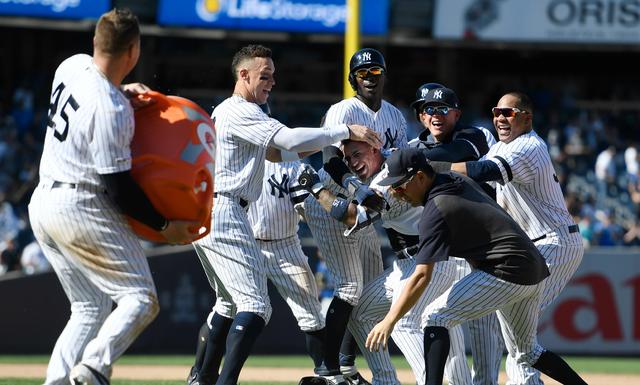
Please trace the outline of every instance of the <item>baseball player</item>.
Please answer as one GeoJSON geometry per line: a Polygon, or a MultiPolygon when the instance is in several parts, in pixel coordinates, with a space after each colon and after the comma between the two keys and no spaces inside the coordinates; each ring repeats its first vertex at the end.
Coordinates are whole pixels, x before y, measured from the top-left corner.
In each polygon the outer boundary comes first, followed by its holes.
{"type": "Polygon", "coordinates": [[[211,322],[212,327],[209,341],[216,341],[213,345],[215,360],[221,358],[226,345],[226,356],[224,364],[216,381],[217,385],[235,385],[242,367],[256,339],[269,319],[271,312],[267,289],[266,261],[255,238],[245,208],[260,196],[264,171],[264,162],[268,154],[270,160],[294,160],[299,158],[298,152],[318,150],[337,141],[349,138],[367,141],[378,148],[382,144],[377,134],[364,126],[343,124],[319,128],[302,128],[290,129],[264,113],[258,105],[266,103],[275,81],[274,76],[275,68],[270,49],[259,45],[249,45],[239,50],[234,56],[231,67],[235,82],[234,93],[214,109],[212,117],[216,127],[215,188],[211,233],[193,244],[219,300],[211,322]],[[222,316],[230,312],[218,304],[231,303],[233,320],[222,316]]]}
{"type": "Polygon", "coordinates": [[[130,143],[134,133],[133,108],[125,93],[136,94],[149,90],[141,84],[121,85],[122,80],[136,65],[140,52],[140,38],[137,17],[127,10],[115,9],[101,15],[95,29],[93,56],[82,54],[72,56],[62,62],[57,69],[53,80],[46,136],[39,171],[40,181],[32,196],[29,206],[29,216],[35,236],[56,273],[71,304],[71,317],[57,341],[50,359],[45,381],[45,385],[105,385],[109,383],[113,364],[157,314],[159,307],[155,288],[142,246],[122,214],[128,214],[161,233],[169,243],[189,243],[197,236],[187,229],[198,222],[169,221],[157,212],[130,174],[131,162],[130,143]],[[112,311],[112,300],[119,305],[112,311]]]}
{"type": "MultiPolygon", "coordinates": [[[[295,208],[296,205],[301,205],[308,193],[298,185],[298,175],[303,168],[301,161],[296,161],[277,163],[266,161],[261,197],[249,207],[248,216],[255,238],[266,260],[266,276],[273,284],[292,310],[300,328],[305,334],[307,349],[316,367],[321,366],[324,337],[324,316],[322,315],[315,278],[303,251],[297,234],[299,215],[295,208]]],[[[220,362],[210,362],[212,356],[206,356],[206,350],[199,342],[194,366],[187,381],[188,385],[199,383],[210,383],[217,372],[220,362]]],[[[222,316],[228,319],[232,318],[233,303],[215,304],[218,309],[224,308],[226,312],[222,316]]],[[[209,328],[208,321],[205,325],[206,331],[201,338],[206,341],[209,328]]],[[[213,316],[214,311],[208,317],[209,322],[213,316]]]]}
{"type": "MultiPolygon", "coordinates": [[[[484,127],[466,126],[458,124],[462,113],[459,100],[454,91],[438,83],[426,83],[416,90],[416,100],[410,104],[415,112],[417,119],[421,122],[425,129],[419,136],[408,143],[410,147],[425,148],[425,154],[428,159],[438,161],[451,161],[456,162],[468,160],[477,160],[483,158],[491,146],[497,142],[492,133],[484,127]]],[[[470,338],[470,343],[473,360],[473,385],[497,385],[504,344],[501,339],[499,325],[496,315],[492,314],[467,322],[470,338]]],[[[464,258],[454,258],[457,264],[457,281],[472,271],[464,258]]],[[[491,196],[495,196],[495,191],[489,186],[483,183],[483,187],[491,196]]]]}
{"type": "MultiPolygon", "coordinates": [[[[381,152],[363,143],[343,141],[344,153],[348,165],[363,182],[371,182],[369,187],[382,192],[388,204],[381,213],[382,224],[386,231],[391,245],[397,256],[397,260],[379,276],[365,286],[359,302],[352,312],[349,327],[362,349],[368,333],[374,325],[384,317],[393,301],[397,298],[407,278],[415,267],[412,254],[417,244],[417,220],[420,216],[421,208],[414,208],[392,196],[387,186],[380,186],[376,183],[387,174],[381,171],[385,159],[381,152]]],[[[452,285],[455,277],[456,263],[452,261],[447,261],[438,265],[434,282],[421,298],[416,308],[404,316],[392,336],[412,368],[418,384],[424,384],[423,333],[420,324],[420,318],[425,306],[452,285]]],[[[367,213],[349,201],[334,195],[328,190],[313,186],[321,183],[312,168],[308,167],[302,178],[305,187],[312,191],[320,191],[314,195],[323,207],[336,220],[343,222],[350,228],[360,229],[371,224],[372,220],[367,220],[367,213]]],[[[456,326],[452,331],[451,359],[447,376],[450,384],[471,384],[471,376],[466,363],[463,334],[460,326],[456,326]]],[[[376,357],[363,348],[364,355],[369,363],[389,356],[376,357]]],[[[374,383],[377,374],[374,366],[374,383]]]]}
{"type": "MultiPolygon", "coordinates": [[[[314,198],[307,198],[305,205],[305,214],[307,222],[321,253],[326,259],[328,268],[335,280],[336,289],[327,313],[324,369],[315,372],[339,383],[343,380],[342,373],[355,382],[364,381],[355,367],[355,344],[349,333],[345,333],[351,310],[356,304],[365,284],[382,272],[380,245],[374,228],[367,228],[348,238],[344,237],[345,226],[331,218],[314,198]]],[[[370,127],[382,136],[385,149],[406,146],[406,122],[401,112],[382,98],[385,79],[386,65],[383,55],[377,50],[370,48],[363,48],[355,53],[350,60],[349,81],[356,95],[331,106],[325,116],[324,124],[329,125],[357,123],[370,127]]],[[[336,182],[334,194],[349,195],[349,181],[361,185],[357,178],[351,174],[344,162],[337,146],[329,146],[323,150],[324,168],[318,173],[323,179],[329,176],[336,182]]],[[[383,369],[388,375],[386,381],[397,381],[393,367],[383,369]]]]}
{"type": "MultiPolygon", "coordinates": [[[[501,141],[491,148],[485,160],[477,162],[454,163],[450,169],[466,174],[476,181],[496,181],[496,195],[498,204],[506,210],[523,229],[536,246],[544,258],[551,274],[541,294],[540,310],[544,309],[549,303],[555,299],[576,271],[583,257],[584,249],[578,227],[574,222],[566,207],[563,195],[545,143],[532,128],[533,106],[528,96],[519,92],[511,92],[504,95],[492,110],[494,124],[501,141]]],[[[512,384],[541,384],[539,373],[521,364],[515,365],[517,356],[512,343],[505,341],[509,354],[507,358],[507,373],[512,384]]]]}
{"type": "Polygon", "coordinates": [[[540,346],[536,339],[540,300],[549,271],[541,254],[519,225],[473,181],[464,176],[453,173],[436,174],[419,149],[409,148],[394,152],[387,161],[389,175],[380,181],[379,185],[390,185],[397,196],[415,206],[424,206],[419,223],[419,239],[415,270],[408,279],[402,293],[383,320],[374,327],[367,337],[366,345],[370,350],[386,349],[387,340],[399,319],[414,306],[432,279],[435,266],[453,255],[467,258],[474,270],[459,281],[427,307],[423,317],[426,385],[440,385],[450,342],[449,330],[462,322],[497,311],[502,333],[508,344],[513,343],[512,348],[519,363],[532,366],[563,384],[587,384],[560,357],[540,346]]]}

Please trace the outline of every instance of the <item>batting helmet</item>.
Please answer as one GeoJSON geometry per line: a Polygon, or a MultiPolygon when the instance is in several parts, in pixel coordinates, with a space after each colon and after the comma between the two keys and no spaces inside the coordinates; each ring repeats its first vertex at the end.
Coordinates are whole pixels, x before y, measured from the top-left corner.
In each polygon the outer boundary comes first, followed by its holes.
{"type": "Polygon", "coordinates": [[[356,91],[357,85],[354,73],[357,69],[376,66],[381,66],[386,72],[386,65],[384,57],[378,50],[371,48],[363,48],[354,53],[350,60],[350,70],[348,78],[352,88],[356,91]]]}
{"type": "MultiPolygon", "coordinates": [[[[157,92],[149,92],[148,96],[156,101],[152,104],[135,111],[135,133],[131,143],[132,161],[131,175],[140,186],[158,212],[168,219],[180,219],[198,221],[203,229],[198,238],[205,236],[210,230],[214,183],[213,178],[215,151],[215,128],[207,113],[199,106],[190,100],[175,96],[167,96],[157,92]]],[[[164,242],[164,238],[159,232],[128,216],[129,223],[136,234],[146,239],[157,242],[164,242]]]]}
{"type": "Polygon", "coordinates": [[[446,87],[440,83],[430,82],[422,85],[417,89],[416,94],[416,99],[409,106],[414,109],[417,119],[420,120],[419,116],[420,108],[424,102],[426,97],[430,90],[435,89],[442,88],[446,87]]]}

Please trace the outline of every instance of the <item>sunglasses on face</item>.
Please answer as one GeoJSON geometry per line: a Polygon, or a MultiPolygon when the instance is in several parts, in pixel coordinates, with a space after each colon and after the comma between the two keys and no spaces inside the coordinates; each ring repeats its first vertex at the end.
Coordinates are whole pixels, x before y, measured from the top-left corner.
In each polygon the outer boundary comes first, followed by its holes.
{"type": "Polygon", "coordinates": [[[426,114],[431,116],[434,115],[442,115],[446,116],[453,108],[452,108],[445,106],[436,106],[438,107],[431,106],[428,106],[424,107],[422,112],[426,114]]]}
{"type": "Polygon", "coordinates": [[[390,186],[393,190],[398,192],[406,190],[406,188],[408,184],[413,178],[416,174],[417,173],[414,173],[407,175],[404,179],[398,182],[393,184],[390,186]]]}
{"type": "Polygon", "coordinates": [[[378,66],[367,68],[362,68],[355,71],[354,73],[356,77],[363,79],[369,76],[377,76],[381,75],[385,72],[383,68],[378,66]]]}
{"type": "Polygon", "coordinates": [[[514,107],[508,107],[504,108],[494,107],[493,106],[492,111],[494,117],[498,117],[502,115],[507,118],[515,116],[518,113],[528,114],[530,112],[519,109],[519,108],[514,107]]]}

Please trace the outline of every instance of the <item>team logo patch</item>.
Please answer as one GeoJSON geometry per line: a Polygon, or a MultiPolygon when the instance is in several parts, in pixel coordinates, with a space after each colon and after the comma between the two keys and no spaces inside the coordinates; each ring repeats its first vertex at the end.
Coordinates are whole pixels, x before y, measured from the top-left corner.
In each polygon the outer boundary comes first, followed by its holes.
{"type": "Polygon", "coordinates": [[[434,92],[434,96],[433,94],[434,99],[442,99],[443,95],[443,94],[442,90],[437,90],[435,91],[434,92]]]}

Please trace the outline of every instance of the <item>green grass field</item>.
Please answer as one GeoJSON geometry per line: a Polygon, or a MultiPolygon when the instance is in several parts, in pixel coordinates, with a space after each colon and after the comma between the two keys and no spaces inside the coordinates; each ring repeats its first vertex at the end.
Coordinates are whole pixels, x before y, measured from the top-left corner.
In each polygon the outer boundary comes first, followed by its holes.
{"type": "MultiPolygon", "coordinates": [[[[564,357],[572,367],[580,373],[594,373],[640,375],[640,366],[637,358],[627,357],[574,357],[568,356],[564,357]]],[[[118,365],[160,365],[165,366],[170,365],[187,366],[192,365],[193,356],[155,356],[129,355],[122,358],[118,361],[118,365]]],[[[305,356],[253,356],[247,362],[246,367],[278,367],[307,368],[310,364],[309,358],[305,356]]],[[[26,363],[41,364],[47,364],[48,356],[0,356],[0,364],[22,364],[26,363]]],[[[111,385],[183,385],[185,381],[167,380],[139,381],[125,380],[114,380],[111,385]]],[[[0,378],[0,385],[40,385],[42,380],[26,379],[0,378]]],[[[401,356],[394,356],[393,361],[398,369],[409,369],[406,361],[401,356]]],[[[296,383],[251,382],[251,385],[293,385],[296,383]]],[[[366,367],[366,363],[362,359],[360,365],[366,367]]]]}

